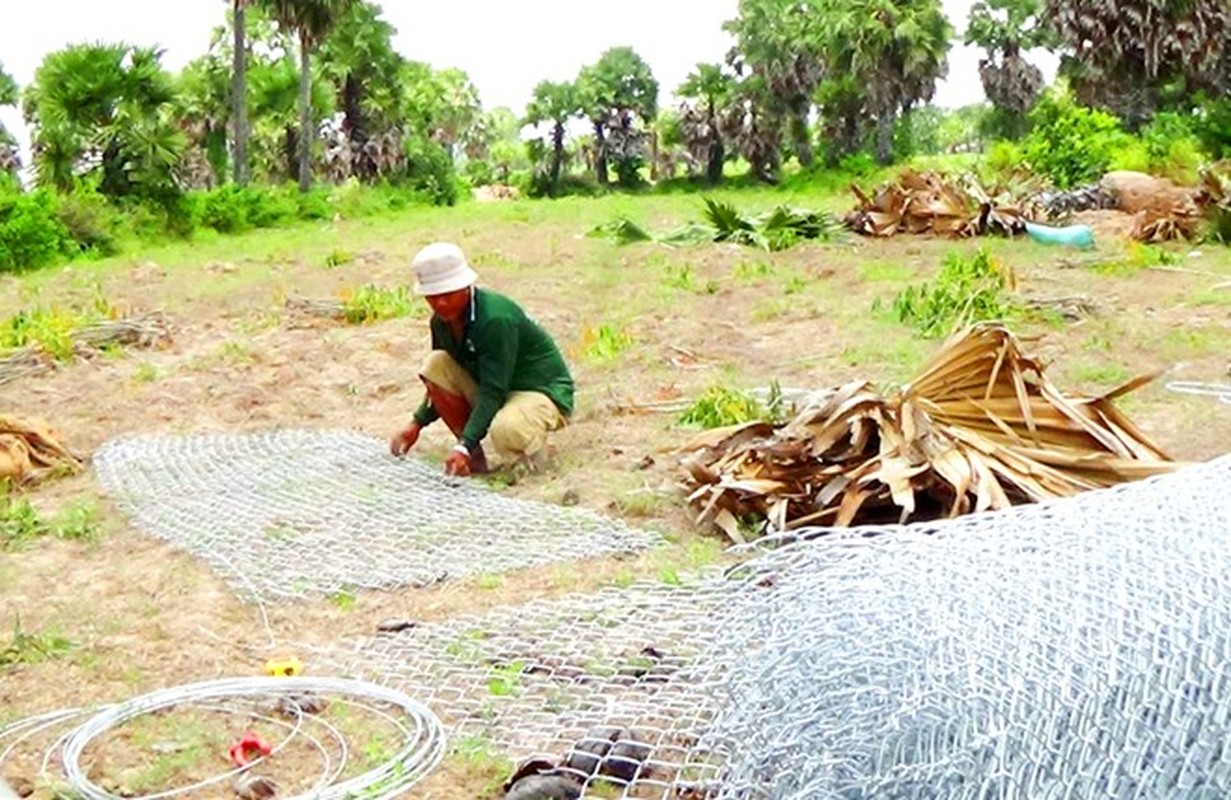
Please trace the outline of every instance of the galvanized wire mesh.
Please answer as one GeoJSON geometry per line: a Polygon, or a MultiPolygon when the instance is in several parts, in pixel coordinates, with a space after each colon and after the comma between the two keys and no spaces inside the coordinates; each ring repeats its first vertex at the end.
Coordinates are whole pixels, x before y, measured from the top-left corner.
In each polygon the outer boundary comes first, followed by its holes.
{"type": "Polygon", "coordinates": [[[415,458],[394,459],[382,441],[347,431],[284,430],[252,434],[217,433],[183,437],[147,436],[107,441],[93,460],[101,484],[133,518],[136,527],[204,559],[244,597],[266,600],[426,584],[472,574],[498,572],[553,562],[630,552],[661,544],[660,535],[627,526],[583,509],[515,499],[496,492],[474,479],[453,479],[415,458]]]}
{"type": "Polygon", "coordinates": [[[708,734],[729,749],[720,796],[745,798],[1226,798],[1231,791],[1231,457],[1174,474],[1066,500],[928,526],[862,531],[805,541],[826,531],[803,532],[803,540],[755,563],[747,577],[774,584],[756,610],[722,632],[738,657],[722,684],[721,710],[708,734]]]}
{"type": "Polygon", "coordinates": [[[709,571],[677,586],[641,584],[423,625],[401,634],[376,636],[316,653],[313,667],[387,682],[422,698],[443,720],[455,748],[478,742],[517,758],[545,752],[559,761],[587,747],[586,737],[604,726],[618,728],[648,747],[642,772],[620,792],[594,790],[598,779],[574,770],[589,796],[752,798],[1214,798],[1231,792],[1231,627],[1231,457],[1170,475],[1070,499],[934,524],[838,532],[818,529],[798,531],[730,571],[709,571]]]}
{"type": "Polygon", "coordinates": [[[726,660],[721,641],[722,621],[737,613],[745,587],[716,573],[677,584],[643,582],[626,587],[496,609],[492,612],[423,624],[401,633],[369,637],[314,652],[310,669],[358,676],[388,684],[420,698],[442,718],[454,750],[492,750],[516,760],[540,754],[550,756],[585,787],[607,784],[600,796],[612,797],[612,785],[635,797],[678,797],[677,789],[709,783],[723,757],[699,745],[698,738],[715,712],[715,686],[726,660]],[[636,754],[623,763],[626,771],[619,776],[621,763],[600,764],[590,756],[599,737],[621,741],[636,754]]]}

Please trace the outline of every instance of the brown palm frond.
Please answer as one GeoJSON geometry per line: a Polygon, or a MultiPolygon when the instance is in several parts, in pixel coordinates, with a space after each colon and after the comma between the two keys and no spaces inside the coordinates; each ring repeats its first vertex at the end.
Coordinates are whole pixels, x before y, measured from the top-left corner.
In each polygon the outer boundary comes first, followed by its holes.
{"type": "Polygon", "coordinates": [[[1154,375],[1141,376],[1099,397],[1065,394],[1048,380],[1041,365],[1022,351],[1016,338],[1001,324],[989,323],[972,326],[946,342],[911,383],[892,395],[882,395],[869,383],[855,382],[833,389],[785,424],[753,423],[703,433],[684,445],[688,496],[702,520],[729,528],[732,520],[758,516],[780,530],[815,523],[842,526],[943,518],[1075,494],[1173,470],[1178,466],[1114,407],[1114,400],[1154,379],[1154,375]]]}
{"type": "Polygon", "coordinates": [[[1024,223],[1034,217],[1026,209],[1024,198],[1013,195],[1001,187],[985,188],[969,175],[959,181],[935,172],[918,172],[909,169],[902,172],[897,179],[881,186],[870,196],[853,184],[850,189],[857,199],[856,207],[844,217],[848,227],[858,233],[871,236],[887,236],[900,232],[919,234],[931,233],[962,238],[993,232],[1015,234],[1024,232],[1024,223]]]}

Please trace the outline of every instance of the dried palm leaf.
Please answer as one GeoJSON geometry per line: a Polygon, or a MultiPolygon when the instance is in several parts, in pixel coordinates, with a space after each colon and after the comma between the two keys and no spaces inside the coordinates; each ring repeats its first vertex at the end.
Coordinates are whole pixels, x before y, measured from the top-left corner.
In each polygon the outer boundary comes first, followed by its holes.
{"type": "Polygon", "coordinates": [[[889,397],[881,394],[868,382],[852,382],[831,390],[822,400],[781,425],[757,422],[704,432],[684,445],[689,500],[699,511],[699,522],[715,523],[759,515],[778,529],[818,523],[840,526],[942,518],[1079,493],[1172,470],[1178,466],[1114,407],[1113,400],[1151,381],[1155,375],[1141,376],[1099,397],[1067,395],[1050,383],[1038,362],[1023,353],[1015,337],[1000,323],[974,325],[948,340],[910,383],[889,397]]]}
{"type": "Polygon", "coordinates": [[[971,176],[955,179],[936,173],[906,170],[894,181],[882,186],[870,197],[856,186],[850,186],[858,205],[843,219],[849,228],[864,235],[887,236],[900,232],[919,234],[931,233],[955,237],[970,237],[994,231],[1011,235],[1023,232],[1025,221],[1034,217],[1025,210],[1026,196],[1024,189],[1011,196],[1005,187],[985,188],[971,176]]]}
{"type": "Polygon", "coordinates": [[[43,419],[24,419],[9,415],[0,414],[0,481],[11,482],[18,484],[38,481],[56,472],[79,473],[84,467],[82,460],[68,450],[61,441],[57,432],[43,419]]]}

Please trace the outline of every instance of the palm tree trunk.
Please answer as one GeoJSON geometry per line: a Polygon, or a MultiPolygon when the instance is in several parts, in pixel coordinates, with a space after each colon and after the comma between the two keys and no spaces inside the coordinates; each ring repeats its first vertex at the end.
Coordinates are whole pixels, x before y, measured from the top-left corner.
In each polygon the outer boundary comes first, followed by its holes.
{"type": "Polygon", "coordinates": [[[706,172],[707,181],[711,184],[716,184],[721,181],[725,159],[725,151],[715,106],[712,102],[709,107],[708,122],[712,139],[709,145],[706,172]]]}
{"type": "Polygon", "coordinates": [[[246,0],[233,0],[233,56],[231,89],[233,137],[232,141],[233,179],[240,186],[246,186],[249,180],[248,157],[249,121],[248,123],[246,96],[246,0]]]}
{"type": "Polygon", "coordinates": [[[311,166],[310,162],[312,139],[311,97],[310,92],[311,85],[310,54],[306,37],[300,36],[299,112],[298,161],[298,184],[301,192],[307,192],[311,187],[311,166]]]}
{"type": "Polygon", "coordinates": [[[553,190],[557,188],[559,184],[561,168],[563,162],[565,129],[563,123],[557,122],[554,127],[553,132],[553,157],[551,171],[551,183],[553,190]]]}
{"type": "Polygon", "coordinates": [[[608,167],[606,155],[606,148],[605,129],[602,122],[594,122],[595,140],[594,144],[595,148],[594,167],[596,181],[601,185],[607,185],[609,182],[608,167]]]}
{"type": "Polygon", "coordinates": [[[882,166],[891,164],[893,160],[893,138],[895,117],[888,113],[883,113],[877,117],[876,128],[876,162],[882,166]]]}
{"type": "Polygon", "coordinates": [[[723,171],[725,159],[725,151],[723,143],[720,138],[716,138],[709,146],[709,157],[706,172],[707,181],[711,184],[716,184],[720,182],[723,176],[723,171]]]}
{"type": "Polygon", "coordinates": [[[798,109],[791,117],[790,125],[795,153],[801,167],[806,168],[813,164],[814,157],[807,117],[809,108],[805,105],[802,109],[798,109]]]}

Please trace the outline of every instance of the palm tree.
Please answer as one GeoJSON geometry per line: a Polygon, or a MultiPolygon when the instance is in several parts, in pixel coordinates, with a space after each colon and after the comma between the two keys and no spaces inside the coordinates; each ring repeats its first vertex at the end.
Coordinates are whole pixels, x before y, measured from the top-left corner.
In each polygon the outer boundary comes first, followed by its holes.
{"type": "Polygon", "coordinates": [[[233,144],[233,137],[228,136],[228,127],[232,119],[231,92],[231,80],[232,74],[228,60],[211,51],[187,64],[178,76],[176,89],[179,125],[188,135],[191,145],[186,157],[192,161],[192,168],[184,183],[190,188],[207,188],[221,184],[226,178],[228,159],[228,146],[233,144]]]}
{"type": "Polygon", "coordinates": [[[786,123],[782,104],[773,101],[764,78],[755,74],[744,77],[736,84],[720,115],[720,133],[750,165],[754,177],[765,183],[777,183],[782,161],[782,145],[786,123]]]}
{"type": "Polygon", "coordinates": [[[936,83],[947,74],[947,53],[953,31],[938,0],[844,0],[836,11],[822,20],[829,40],[827,74],[853,79],[851,87],[863,95],[866,112],[876,121],[876,159],[883,164],[891,163],[894,125],[900,113],[933,97],[936,83]]]}
{"type": "MultiPolygon", "coordinates": [[[[608,127],[613,121],[620,130],[621,143],[634,144],[637,139],[631,125],[634,117],[649,125],[657,114],[658,84],[648,64],[630,47],[615,47],[604,51],[597,62],[582,69],[576,82],[579,104],[592,124],[594,132],[594,168],[596,180],[605,185],[608,181],[608,158],[611,148],[607,140],[608,127]]],[[[638,147],[634,146],[624,153],[626,163],[638,147]]],[[[625,163],[623,173],[627,179],[632,172],[625,163]]]]}
{"type": "Polygon", "coordinates": [[[1056,45],[1054,34],[1041,20],[1042,0],[980,0],[971,7],[964,42],[985,48],[986,56],[979,61],[979,73],[986,97],[995,109],[995,134],[1009,138],[1021,138],[1027,126],[1027,113],[1035,104],[1043,88],[1044,82],[1042,71],[1023,57],[1022,52],[1033,48],[1056,45]]]}
{"type": "Polygon", "coordinates": [[[267,10],[285,32],[294,34],[298,40],[300,63],[299,90],[298,179],[300,191],[307,192],[311,186],[311,147],[314,138],[311,103],[311,55],[351,6],[354,0],[256,0],[267,10]]]}
{"type": "Polygon", "coordinates": [[[783,120],[797,159],[803,167],[811,166],[814,158],[808,121],[814,105],[814,94],[825,73],[825,41],[820,23],[826,16],[828,3],[817,0],[740,0],[738,17],[725,23],[722,28],[734,36],[736,43],[726,60],[739,77],[752,77],[763,88],[757,101],[766,107],[756,110],[759,117],[783,120]]]}
{"type": "Polygon", "coordinates": [[[230,0],[232,4],[232,18],[233,40],[231,91],[232,153],[233,178],[236,184],[243,186],[247,184],[250,174],[248,152],[248,142],[250,134],[247,107],[247,79],[246,8],[248,0],[230,0]]]}
{"type": "Polygon", "coordinates": [[[1061,72],[1070,78],[1075,97],[1084,104],[1105,106],[1119,117],[1130,130],[1139,127],[1160,107],[1163,88],[1181,82],[1192,88],[1209,88],[1217,92],[1218,66],[1231,38],[1231,3],[1219,0],[1044,0],[1044,15],[1068,49],[1061,63],[1061,72]]]}
{"type": "Polygon", "coordinates": [[[564,147],[567,124],[580,110],[575,84],[571,82],[554,82],[545,80],[540,82],[534,89],[532,101],[528,104],[524,121],[528,125],[536,125],[546,122],[552,123],[552,158],[550,172],[550,184],[553,189],[558,187],[564,155],[564,147]]]}
{"type": "Polygon", "coordinates": [[[101,192],[113,198],[136,196],[167,203],[181,194],[173,174],[188,143],[175,118],[175,87],[171,76],[160,66],[160,51],[121,44],[74,45],[46,56],[24,98],[24,116],[33,128],[33,143],[36,183],[69,192],[76,184],[79,174],[97,173],[101,192]]]}
{"type": "MultiPolygon", "coordinates": [[[[21,166],[14,139],[1,122],[0,125],[0,175],[6,174],[15,175],[21,166]]],[[[18,98],[18,87],[13,78],[4,70],[2,62],[0,62],[0,107],[8,105],[16,105],[18,98]]]]}
{"type": "Polygon", "coordinates": [[[364,178],[376,178],[385,167],[372,157],[378,140],[401,137],[401,110],[407,90],[400,79],[405,59],[394,49],[392,42],[396,29],[382,17],[382,7],[367,0],[356,0],[320,46],[320,60],[335,92],[337,106],[343,114],[341,128],[354,159],[353,172],[364,178]]]}
{"type": "Polygon", "coordinates": [[[735,83],[734,78],[723,71],[720,65],[700,63],[694,72],[690,73],[677,90],[679,96],[697,101],[701,108],[687,110],[684,115],[685,138],[695,155],[701,155],[704,159],[707,180],[711,183],[716,183],[721,179],[726,156],[724,143],[719,121],[719,112],[731,97],[735,83]]]}

